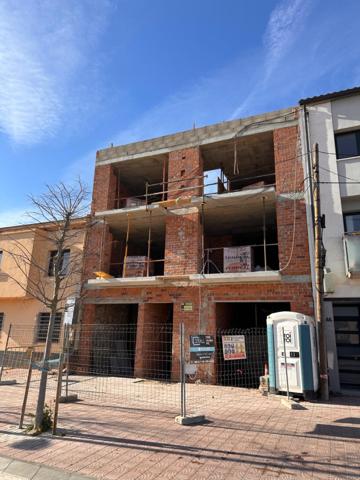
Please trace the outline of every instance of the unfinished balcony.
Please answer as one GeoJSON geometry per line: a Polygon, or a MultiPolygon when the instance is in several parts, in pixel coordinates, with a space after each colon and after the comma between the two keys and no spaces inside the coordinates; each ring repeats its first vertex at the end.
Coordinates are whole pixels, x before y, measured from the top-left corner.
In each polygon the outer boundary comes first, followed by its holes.
{"type": "Polygon", "coordinates": [[[242,136],[241,132],[237,132],[232,139],[208,144],[201,147],[201,152],[203,159],[205,182],[205,195],[218,194],[224,194],[237,191],[243,191],[275,185],[275,173],[274,152],[273,131],[268,131],[255,134],[242,136]]]}
{"type": "Polygon", "coordinates": [[[204,251],[202,271],[203,283],[219,282],[264,281],[280,280],[276,219],[275,192],[273,187],[269,187],[260,193],[256,189],[247,194],[241,191],[225,196],[212,196],[206,199],[203,209],[204,241],[204,251]]]}

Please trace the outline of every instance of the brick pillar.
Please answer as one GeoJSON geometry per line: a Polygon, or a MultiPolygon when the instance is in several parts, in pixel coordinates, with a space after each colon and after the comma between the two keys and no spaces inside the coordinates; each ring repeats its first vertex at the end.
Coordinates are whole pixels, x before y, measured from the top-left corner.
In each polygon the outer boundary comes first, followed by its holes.
{"type": "Polygon", "coordinates": [[[310,275],[310,265],[308,244],[306,211],[303,188],[303,181],[304,177],[302,165],[302,158],[300,154],[298,129],[297,125],[292,127],[281,128],[274,131],[274,146],[275,162],[276,184],[276,194],[277,198],[276,205],[278,244],[280,269],[285,267],[288,263],[291,257],[291,261],[282,273],[285,275],[310,275]],[[295,239],[293,251],[291,255],[294,227],[294,208],[296,208],[295,227],[295,239]],[[296,172],[296,184],[295,181],[295,170],[296,172]]]}
{"type": "Polygon", "coordinates": [[[200,150],[198,147],[197,147],[170,152],[168,162],[168,182],[177,181],[173,183],[169,183],[168,190],[174,190],[174,192],[168,194],[168,199],[173,199],[173,198],[202,195],[202,178],[192,178],[195,177],[199,177],[203,175],[203,162],[200,150]],[[194,187],[193,189],[189,187],[194,187]]]}
{"type": "Polygon", "coordinates": [[[92,213],[97,212],[103,211],[115,208],[115,199],[118,180],[114,169],[112,165],[100,165],[102,164],[96,166],[95,171],[93,191],[92,202],[92,213]]]}
{"type": "MultiPolygon", "coordinates": [[[[165,275],[176,275],[198,273],[201,269],[201,255],[202,227],[199,209],[195,207],[186,207],[170,210],[166,220],[165,261],[165,275]]],[[[168,186],[169,190],[177,190],[172,193],[168,194],[168,199],[182,197],[188,197],[202,195],[202,178],[191,178],[201,176],[203,172],[203,164],[200,149],[196,147],[172,152],[170,152],[168,164],[168,180],[182,180],[179,182],[173,183],[168,186]],[[194,189],[180,191],[193,185],[194,189]]]]}
{"type": "Polygon", "coordinates": [[[85,304],[82,306],[81,319],[80,332],[78,348],[76,355],[71,358],[72,368],[76,370],[79,373],[88,373],[91,369],[91,356],[93,332],[93,326],[96,322],[96,304],[85,304]]]}
{"type": "MultiPolygon", "coordinates": [[[[199,321],[199,308],[198,289],[194,288],[193,294],[189,299],[193,304],[193,312],[183,312],[181,309],[181,303],[174,303],[173,318],[172,373],[171,377],[173,381],[178,381],[180,373],[180,339],[179,335],[180,323],[184,321],[185,331],[185,358],[186,362],[190,362],[190,353],[189,349],[190,339],[190,335],[204,334],[215,335],[215,324],[214,303],[210,301],[209,305],[202,294],[203,307],[201,317],[199,321]]],[[[199,380],[208,383],[216,384],[216,360],[214,357],[214,362],[205,363],[196,365],[196,373],[195,380],[199,380]]]]}
{"type": "Polygon", "coordinates": [[[200,214],[198,208],[188,208],[170,211],[166,219],[165,256],[165,264],[164,275],[181,275],[198,273],[201,269],[201,248],[202,226],[200,220],[200,214]]]}
{"type": "Polygon", "coordinates": [[[87,235],[85,249],[83,276],[83,280],[87,280],[90,278],[94,278],[94,272],[99,271],[109,272],[111,259],[113,237],[111,233],[108,225],[102,222],[95,223],[87,235]]]}

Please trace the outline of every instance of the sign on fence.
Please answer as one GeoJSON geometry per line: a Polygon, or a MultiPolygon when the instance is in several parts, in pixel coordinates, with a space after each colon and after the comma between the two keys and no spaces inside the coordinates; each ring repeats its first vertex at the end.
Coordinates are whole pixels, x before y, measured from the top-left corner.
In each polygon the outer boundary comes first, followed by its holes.
{"type": "Polygon", "coordinates": [[[210,362],[214,360],[215,346],[214,340],[214,336],[210,335],[190,335],[190,363],[205,363],[210,362]]]}
{"type": "Polygon", "coordinates": [[[64,320],[64,324],[67,325],[72,325],[74,318],[74,314],[76,302],[76,298],[74,297],[68,297],[65,304],[64,320]]]}
{"type": "Polygon", "coordinates": [[[224,255],[224,273],[244,272],[248,272],[252,271],[252,263],[253,265],[252,256],[252,246],[239,246],[237,247],[227,247],[223,249],[224,255]]]}
{"type": "Polygon", "coordinates": [[[233,360],[246,359],[246,354],[245,335],[223,335],[222,340],[223,352],[224,360],[233,360]]]}

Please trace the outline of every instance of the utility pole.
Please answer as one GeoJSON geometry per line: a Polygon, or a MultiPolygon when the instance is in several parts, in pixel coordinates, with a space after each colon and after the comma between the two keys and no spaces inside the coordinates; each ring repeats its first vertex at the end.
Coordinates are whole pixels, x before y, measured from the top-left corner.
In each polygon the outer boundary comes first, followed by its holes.
{"type": "Polygon", "coordinates": [[[312,156],[313,189],[312,193],[313,197],[314,213],[314,238],[315,260],[315,312],[318,329],[317,327],[319,338],[319,382],[321,399],[325,401],[329,400],[327,361],[327,354],[325,328],[322,309],[323,279],[323,268],[322,243],[320,197],[319,162],[319,146],[317,142],[313,147],[312,156]]]}

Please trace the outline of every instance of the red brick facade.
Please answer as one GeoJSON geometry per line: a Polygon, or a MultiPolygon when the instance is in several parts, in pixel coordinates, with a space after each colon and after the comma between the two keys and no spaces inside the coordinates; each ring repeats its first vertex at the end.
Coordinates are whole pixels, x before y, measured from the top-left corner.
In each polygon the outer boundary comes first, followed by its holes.
{"type": "MultiPolygon", "coordinates": [[[[187,340],[189,334],[207,333],[211,334],[215,332],[218,321],[226,317],[226,306],[217,308],[218,302],[290,302],[291,310],[313,315],[312,295],[305,209],[304,201],[301,196],[303,176],[298,147],[298,127],[288,127],[275,130],[273,135],[274,145],[277,201],[276,207],[278,242],[280,267],[283,279],[275,283],[212,284],[211,286],[178,286],[132,287],[122,287],[93,290],[88,290],[86,302],[83,309],[82,322],[88,325],[95,322],[95,305],[90,302],[99,303],[105,300],[110,303],[112,299],[139,304],[138,315],[138,337],[136,343],[135,374],[141,376],[145,365],[149,360],[143,336],[143,326],[147,323],[161,324],[164,319],[164,306],[158,304],[173,304],[172,375],[175,379],[178,374],[179,340],[179,323],[184,320],[187,340]],[[193,312],[183,312],[180,305],[185,302],[193,302],[193,312]],[[295,209],[295,234],[293,243],[294,221],[294,207],[295,209]],[[294,186],[299,195],[294,200],[294,186]],[[296,170],[296,184],[293,178],[296,170]]],[[[167,212],[166,219],[165,258],[165,276],[187,275],[201,272],[202,262],[202,225],[198,208],[188,207],[167,212]]],[[[186,180],[186,178],[203,175],[203,165],[200,149],[196,147],[169,153],[168,180],[185,178],[183,182],[179,182],[178,188],[194,187],[194,189],[169,193],[168,198],[202,194],[201,179],[186,180]]],[[[96,167],[94,188],[93,211],[100,211],[110,208],[115,190],[114,174],[110,165],[96,167]]],[[[89,245],[103,249],[101,265],[97,266],[89,261],[86,270],[88,279],[96,268],[106,269],[112,252],[106,250],[101,239],[112,234],[103,226],[93,230],[88,241],[89,245]]],[[[214,378],[214,366],[209,364],[203,368],[203,376],[214,378]]],[[[217,240],[208,239],[208,247],[217,246],[217,240]]],[[[231,245],[231,238],[227,235],[224,239],[226,245],[231,245]]]]}

